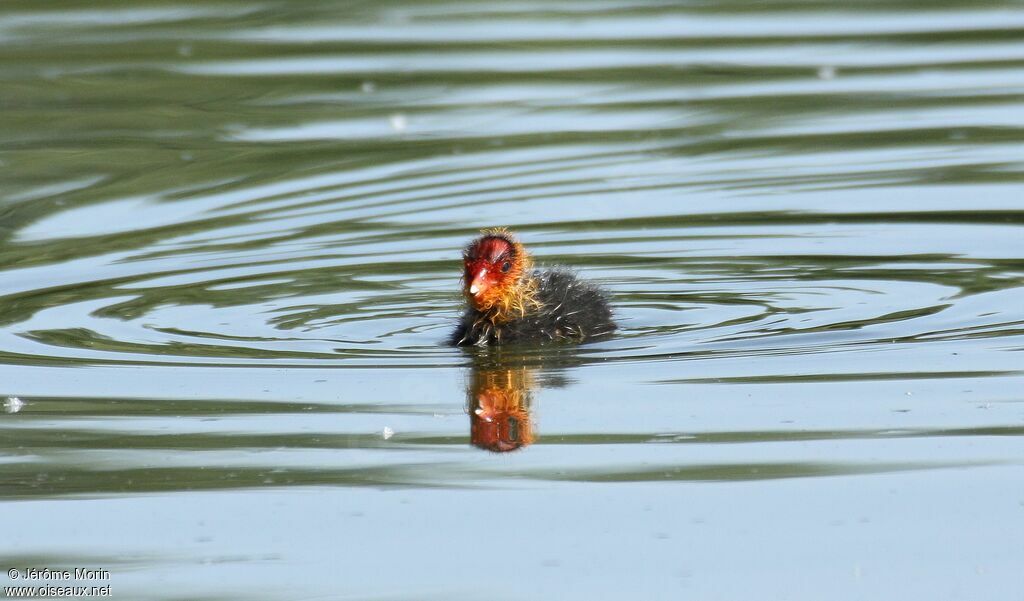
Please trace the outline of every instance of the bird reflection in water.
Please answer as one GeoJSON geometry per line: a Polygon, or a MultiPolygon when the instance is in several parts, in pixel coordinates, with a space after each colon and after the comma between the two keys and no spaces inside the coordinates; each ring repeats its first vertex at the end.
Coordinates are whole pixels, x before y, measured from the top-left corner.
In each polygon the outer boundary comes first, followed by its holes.
{"type": "Polygon", "coordinates": [[[533,443],[534,431],[530,413],[534,383],[533,371],[525,366],[512,366],[488,365],[490,366],[473,366],[467,391],[467,406],[470,419],[470,431],[471,443],[478,448],[499,453],[514,451],[533,443]]]}
{"type": "Polygon", "coordinates": [[[575,347],[553,346],[527,350],[475,349],[467,351],[472,358],[467,387],[467,409],[470,419],[470,439],[472,445],[485,450],[498,453],[514,451],[532,444],[537,437],[531,413],[535,399],[534,392],[539,389],[567,387],[573,381],[567,376],[568,370],[583,363],[581,355],[575,347]]]}

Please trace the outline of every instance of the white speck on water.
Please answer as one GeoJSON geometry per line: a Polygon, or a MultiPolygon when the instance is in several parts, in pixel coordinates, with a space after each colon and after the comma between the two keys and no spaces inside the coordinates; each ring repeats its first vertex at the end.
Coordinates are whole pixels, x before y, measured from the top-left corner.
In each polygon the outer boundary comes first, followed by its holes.
{"type": "Polygon", "coordinates": [[[389,440],[394,434],[394,433],[393,429],[389,427],[385,427],[382,432],[382,436],[384,440],[389,440]]]}
{"type": "Polygon", "coordinates": [[[394,113],[389,118],[389,122],[391,126],[394,131],[399,133],[404,132],[407,127],[408,123],[407,118],[404,114],[398,113],[394,113]]]}
{"type": "Polygon", "coordinates": [[[177,51],[180,56],[185,57],[190,57],[192,54],[192,48],[191,44],[183,43],[178,46],[177,51]]]}
{"type": "Polygon", "coordinates": [[[25,402],[20,399],[21,398],[11,396],[7,398],[4,404],[4,408],[6,412],[12,414],[17,413],[25,406],[25,402]]]}
{"type": "Polygon", "coordinates": [[[837,67],[825,65],[818,68],[817,73],[817,78],[824,80],[831,80],[835,78],[837,74],[837,67]]]}
{"type": "Polygon", "coordinates": [[[363,81],[360,87],[361,92],[369,94],[376,91],[377,87],[375,83],[371,81],[363,81]]]}

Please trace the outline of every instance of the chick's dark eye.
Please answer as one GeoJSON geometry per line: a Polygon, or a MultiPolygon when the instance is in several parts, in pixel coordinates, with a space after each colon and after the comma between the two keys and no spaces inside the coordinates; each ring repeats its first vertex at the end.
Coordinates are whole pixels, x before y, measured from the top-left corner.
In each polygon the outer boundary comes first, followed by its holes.
{"type": "Polygon", "coordinates": [[[501,271],[503,272],[507,272],[509,271],[511,267],[511,263],[508,261],[506,261],[502,263],[501,267],[501,271]]]}

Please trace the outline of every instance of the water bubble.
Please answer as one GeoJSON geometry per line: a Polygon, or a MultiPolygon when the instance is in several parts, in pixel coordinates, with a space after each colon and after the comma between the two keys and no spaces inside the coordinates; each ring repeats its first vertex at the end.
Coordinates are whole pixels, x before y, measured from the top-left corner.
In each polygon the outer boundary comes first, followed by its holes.
{"type": "Polygon", "coordinates": [[[7,398],[4,404],[4,408],[6,412],[12,414],[17,413],[25,406],[25,402],[17,397],[12,396],[7,398]]]}
{"type": "Polygon", "coordinates": [[[389,122],[392,128],[396,132],[401,133],[406,129],[408,124],[405,114],[397,113],[393,114],[389,117],[389,122]]]}
{"type": "Polygon", "coordinates": [[[835,78],[837,74],[837,67],[825,65],[818,68],[817,73],[817,78],[824,80],[831,80],[835,78]]]}
{"type": "Polygon", "coordinates": [[[360,87],[361,92],[369,94],[375,92],[377,88],[376,84],[371,81],[363,81],[360,87]]]}

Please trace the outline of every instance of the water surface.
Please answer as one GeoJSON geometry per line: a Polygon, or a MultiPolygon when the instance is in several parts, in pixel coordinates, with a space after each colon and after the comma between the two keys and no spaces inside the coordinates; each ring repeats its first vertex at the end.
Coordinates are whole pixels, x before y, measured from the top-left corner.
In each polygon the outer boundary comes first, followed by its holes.
{"type": "Polygon", "coordinates": [[[0,16],[0,398],[17,397],[0,416],[0,567],[104,567],[117,599],[180,599],[1017,599],[1024,552],[1024,468],[1024,13],[1016,2],[829,2],[606,3],[219,2],[194,6],[173,1],[40,3],[7,0],[0,16]],[[459,312],[459,250],[479,229],[499,224],[514,228],[541,264],[567,264],[610,291],[622,330],[610,340],[583,346],[466,351],[442,345],[459,312]]]}

